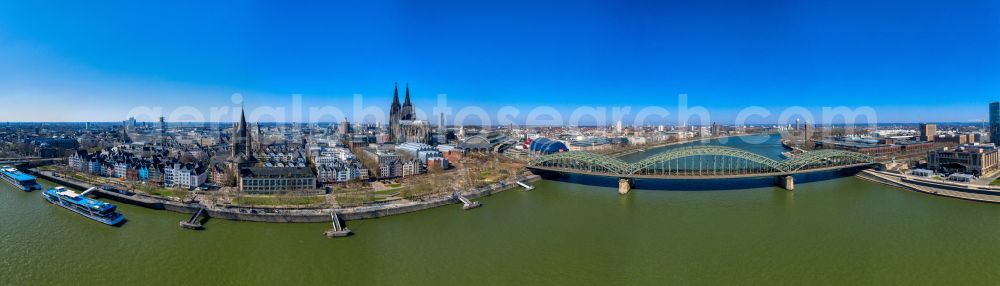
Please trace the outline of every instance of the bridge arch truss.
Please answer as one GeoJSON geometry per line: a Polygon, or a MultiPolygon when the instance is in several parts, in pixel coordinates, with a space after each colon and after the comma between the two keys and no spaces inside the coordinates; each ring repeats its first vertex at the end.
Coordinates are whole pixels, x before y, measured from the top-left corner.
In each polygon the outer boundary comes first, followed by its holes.
{"type": "Polygon", "coordinates": [[[570,172],[625,177],[742,177],[746,176],[792,174],[811,170],[857,166],[875,163],[874,159],[870,156],[855,152],[840,150],[817,150],[808,152],[786,160],[775,160],[746,150],[723,146],[693,146],[667,150],[636,162],[627,162],[611,156],[581,151],[562,152],[538,157],[529,161],[529,166],[544,169],[551,169],[570,172]]]}
{"type": "Polygon", "coordinates": [[[631,169],[625,175],[659,176],[711,176],[742,175],[762,173],[777,173],[783,171],[781,163],[775,160],[745,150],[722,146],[694,146],[668,150],[631,164],[631,169]]]}
{"type": "Polygon", "coordinates": [[[630,164],[619,159],[607,155],[581,151],[571,151],[567,152],[554,153],[536,158],[528,163],[533,166],[540,166],[564,169],[570,169],[584,172],[597,173],[603,173],[619,175],[628,173],[631,168],[630,164]]]}
{"type": "Polygon", "coordinates": [[[875,159],[867,155],[855,152],[840,150],[823,149],[819,150],[810,151],[782,162],[782,168],[787,172],[796,172],[804,170],[825,168],[848,165],[867,164],[875,163],[875,159]]]}

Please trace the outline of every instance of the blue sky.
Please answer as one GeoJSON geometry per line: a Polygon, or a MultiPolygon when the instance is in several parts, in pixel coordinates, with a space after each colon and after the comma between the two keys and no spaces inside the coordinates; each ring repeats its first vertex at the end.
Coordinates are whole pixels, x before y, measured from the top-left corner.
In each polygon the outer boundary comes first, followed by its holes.
{"type": "Polygon", "coordinates": [[[417,107],[432,107],[438,94],[446,94],[453,109],[475,104],[492,113],[505,105],[527,110],[547,105],[567,114],[579,106],[607,107],[630,106],[634,112],[648,105],[676,109],[678,94],[688,94],[691,105],[704,106],[716,121],[731,122],[738,110],[755,104],[776,113],[792,105],[814,110],[836,106],[875,108],[880,122],[966,121],[986,118],[987,102],[1000,100],[1000,1],[845,1],[573,1],[538,3],[534,1],[377,1],[257,2],[113,1],[68,3],[41,1],[5,1],[0,4],[0,96],[7,104],[0,108],[0,121],[122,121],[136,106],[159,107],[168,112],[187,105],[206,112],[212,107],[233,107],[232,93],[241,93],[249,109],[260,106],[291,106],[291,94],[301,94],[305,106],[334,106],[350,112],[354,94],[364,94],[364,105],[389,106],[393,82],[410,83],[417,107]]]}

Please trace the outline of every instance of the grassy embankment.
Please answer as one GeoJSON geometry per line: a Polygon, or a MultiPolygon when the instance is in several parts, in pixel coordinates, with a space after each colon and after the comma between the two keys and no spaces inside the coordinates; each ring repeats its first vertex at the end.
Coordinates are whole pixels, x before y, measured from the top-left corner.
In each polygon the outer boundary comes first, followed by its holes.
{"type": "Polygon", "coordinates": [[[233,202],[240,205],[264,205],[268,206],[291,205],[297,206],[306,205],[311,205],[324,203],[327,200],[322,196],[296,196],[276,195],[274,196],[242,196],[235,198],[233,202]]]}

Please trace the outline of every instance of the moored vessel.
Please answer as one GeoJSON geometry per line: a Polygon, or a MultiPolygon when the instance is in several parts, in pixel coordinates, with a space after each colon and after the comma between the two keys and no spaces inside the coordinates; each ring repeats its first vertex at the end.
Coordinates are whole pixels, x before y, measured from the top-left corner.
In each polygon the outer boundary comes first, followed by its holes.
{"type": "Polygon", "coordinates": [[[99,201],[83,196],[94,189],[94,187],[80,194],[60,186],[44,191],[43,196],[47,201],[99,222],[109,225],[118,225],[124,221],[124,216],[117,212],[117,207],[112,204],[99,201]]]}
{"type": "Polygon", "coordinates": [[[7,182],[24,191],[30,191],[40,189],[43,187],[39,184],[38,184],[35,177],[24,173],[11,166],[5,166],[0,166],[0,178],[7,182]]]}

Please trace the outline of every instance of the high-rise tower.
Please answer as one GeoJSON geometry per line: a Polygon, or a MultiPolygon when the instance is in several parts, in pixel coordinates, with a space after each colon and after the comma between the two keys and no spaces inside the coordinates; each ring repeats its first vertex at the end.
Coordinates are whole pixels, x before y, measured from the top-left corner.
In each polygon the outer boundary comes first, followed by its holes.
{"type": "Polygon", "coordinates": [[[438,128],[439,133],[443,134],[447,133],[446,132],[445,116],[443,112],[442,111],[440,114],[439,112],[438,128]]]}
{"type": "Polygon", "coordinates": [[[928,123],[920,123],[919,126],[920,141],[931,142],[935,141],[936,133],[936,124],[928,123]]]}
{"type": "Polygon", "coordinates": [[[991,142],[995,144],[1000,144],[1000,102],[992,102],[989,106],[989,137],[991,142]]]}

